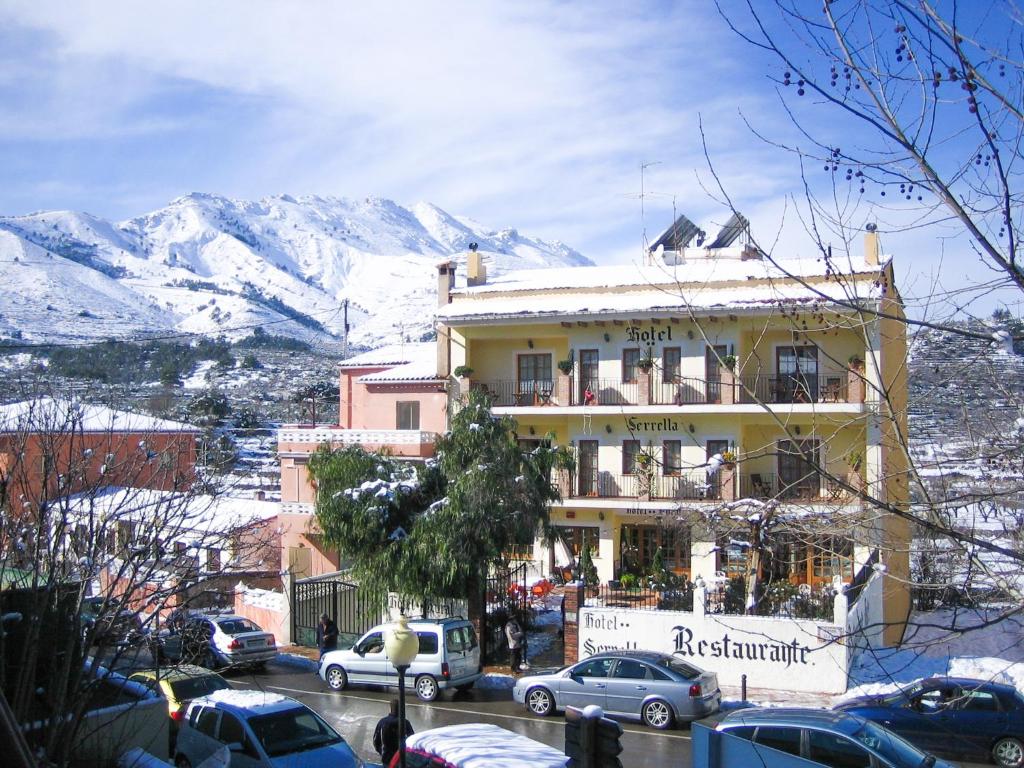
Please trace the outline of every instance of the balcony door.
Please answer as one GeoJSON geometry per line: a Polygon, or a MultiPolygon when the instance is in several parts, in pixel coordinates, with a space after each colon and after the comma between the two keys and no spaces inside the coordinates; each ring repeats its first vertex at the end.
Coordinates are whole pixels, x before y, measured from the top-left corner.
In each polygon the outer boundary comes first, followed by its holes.
{"type": "Polygon", "coordinates": [[[578,452],[579,478],[579,485],[578,492],[580,496],[598,496],[598,441],[586,440],[580,441],[578,452]]]}
{"type": "Polygon", "coordinates": [[[705,360],[705,372],[707,403],[721,403],[721,365],[720,360],[728,354],[728,347],[724,345],[715,345],[706,347],[705,360]]]}
{"type": "Polygon", "coordinates": [[[818,350],[816,346],[790,346],[778,347],[776,351],[778,380],[775,402],[785,403],[804,402],[816,402],[818,395],[818,350]]]}
{"type": "Polygon", "coordinates": [[[533,405],[547,402],[553,390],[552,367],[552,354],[522,354],[518,356],[517,369],[516,405],[533,405]]]}
{"type": "MultiPolygon", "coordinates": [[[[709,462],[712,456],[724,454],[729,448],[729,440],[708,440],[706,444],[706,460],[709,462]]],[[[722,473],[720,469],[718,472],[708,475],[708,497],[714,499],[721,499],[722,477],[722,473]]]]}
{"type": "Polygon", "coordinates": [[[593,404],[599,393],[599,353],[597,349],[579,350],[579,383],[578,402],[587,405],[593,404]],[[585,394],[589,391],[591,395],[590,402],[585,394]]]}
{"type": "Polygon", "coordinates": [[[778,442],[778,471],[780,491],[780,497],[786,499],[816,499],[820,496],[821,480],[820,476],[810,461],[820,465],[820,440],[807,440],[795,441],[783,440],[778,442]]]}

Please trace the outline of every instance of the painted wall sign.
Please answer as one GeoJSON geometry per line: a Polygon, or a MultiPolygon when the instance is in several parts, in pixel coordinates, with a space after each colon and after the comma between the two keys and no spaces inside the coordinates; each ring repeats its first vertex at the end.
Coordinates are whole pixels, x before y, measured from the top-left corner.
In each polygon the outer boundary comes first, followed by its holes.
{"type": "Polygon", "coordinates": [[[631,416],[626,419],[627,429],[632,432],[641,431],[655,431],[659,432],[674,431],[679,431],[679,422],[670,417],[666,417],[652,420],[641,419],[631,416]]]}
{"type": "Polygon", "coordinates": [[[721,685],[740,686],[742,675],[747,674],[750,687],[795,691],[838,693],[846,690],[850,655],[847,646],[822,637],[831,633],[821,631],[826,622],[738,616],[709,615],[664,611],[639,611],[624,609],[586,607],[579,611],[579,655],[581,659],[602,651],[620,649],[643,649],[675,654],[717,674],[721,685]]]}
{"type": "Polygon", "coordinates": [[[641,342],[652,343],[656,341],[672,341],[672,326],[661,329],[651,326],[648,330],[638,326],[630,325],[626,327],[627,340],[631,342],[641,342]]]}

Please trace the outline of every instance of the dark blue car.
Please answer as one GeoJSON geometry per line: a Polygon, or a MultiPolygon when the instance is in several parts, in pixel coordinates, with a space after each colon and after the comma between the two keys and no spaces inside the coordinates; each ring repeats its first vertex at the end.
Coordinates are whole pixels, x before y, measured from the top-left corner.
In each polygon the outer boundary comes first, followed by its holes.
{"type": "Polygon", "coordinates": [[[933,678],[923,680],[900,692],[883,696],[858,698],[844,702],[836,708],[878,723],[902,736],[923,750],[976,760],[993,760],[1003,768],[1022,768],[1024,764],[1024,696],[1011,686],[964,678],[933,678]]]}

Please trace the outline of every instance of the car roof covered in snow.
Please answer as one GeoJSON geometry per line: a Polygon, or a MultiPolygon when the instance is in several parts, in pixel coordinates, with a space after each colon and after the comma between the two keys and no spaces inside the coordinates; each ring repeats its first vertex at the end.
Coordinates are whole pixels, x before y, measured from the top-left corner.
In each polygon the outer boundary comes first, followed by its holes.
{"type": "Polygon", "coordinates": [[[522,735],[491,724],[476,723],[471,724],[447,726],[420,732],[408,738],[407,746],[441,757],[457,768],[518,768],[526,764],[533,768],[564,768],[568,759],[561,751],[522,735]]]}

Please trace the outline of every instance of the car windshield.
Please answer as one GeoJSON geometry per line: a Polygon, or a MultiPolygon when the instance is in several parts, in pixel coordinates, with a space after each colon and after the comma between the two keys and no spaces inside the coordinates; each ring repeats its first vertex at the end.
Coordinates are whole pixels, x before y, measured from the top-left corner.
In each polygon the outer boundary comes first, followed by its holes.
{"type": "Polygon", "coordinates": [[[256,632],[263,631],[256,625],[247,619],[242,618],[219,621],[218,624],[222,631],[227,634],[232,635],[248,632],[256,632]]]}
{"type": "Polygon", "coordinates": [[[317,748],[343,741],[342,737],[312,711],[304,707],[291,709],[251,718],[249,723],[256,737],[262,745],[268,756],[274,757],[317,748]]]}
{"type": "Polygon", "coordinates": [[[920,766],[927,765],[926,760],[930,756],[894,733],[871,722],[866,722],[862,728],[853,734],[853,738],[895,765],[920,766]]]}
{"type": "Polygon", "coordinates": [[[215,675],[203,676],[173,680],[169,684],[174,697],[177,701],[185,701],[200,697],[218,690],[228,689],[230,687],[224,679],[215,675]]]}

